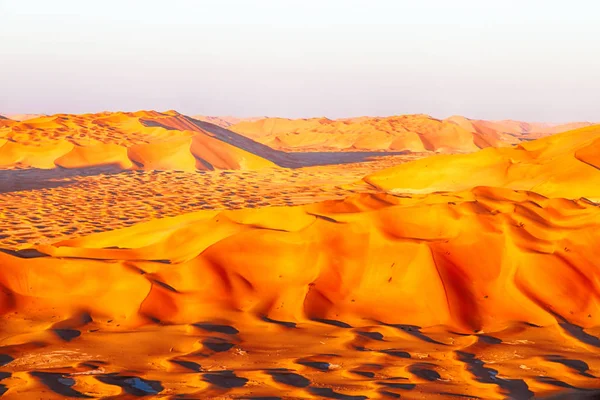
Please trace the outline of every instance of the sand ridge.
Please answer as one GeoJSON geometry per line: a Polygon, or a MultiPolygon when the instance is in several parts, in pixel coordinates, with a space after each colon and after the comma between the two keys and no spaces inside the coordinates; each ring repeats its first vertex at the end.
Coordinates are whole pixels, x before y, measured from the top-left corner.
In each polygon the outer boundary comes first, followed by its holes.
{"type": "MultiPolygon", "coordinates": [[[[45,265],[65,265],[73,273],[78,261],[69,262],[70,258],[96,260],[161,262],[154,268],[166,277],[172,273],[172,267],[162,265],[175,264],[184,269],[205,265],[197,279],[212,283],[214,294],[204,284],[201,295],[184,281],[166,279],[165,284],[191,294],[172,298],[179,305],[154,317],[162,321],[183,322],[196,306],[222,298],[226,302],[223,306],[250,310],[273,319],[296,322],[305,319],[339,319],[352,322],[358,317],[394,323],[399,312],[406,322],[421,326],[444,324],[461,331],[497,329],[510,320],[525,320],[538,325],[548,325],[558,318],[586,327],[598,325],[600,314],[596,312],[595,269],[591,261],[599,257],[593,244],[598,238],[595,232],[600,216],[598,206],[582,200],[547,199],[535,193],[481,187],[465,193],[431,195],[406,199],[384,194],[367,194],[305,206],[233,210],[177,217],[174,229],[170,219],[155,220],[144,225],[100,234],[102,239],[94,235],[36,247],[39,251],[57,259],[43,259],[45,265]],[[556,303],[548,293],[581,293],[556,303]],[[485,270],[473,269],[472,263],[487,265],[485,270]],[[553,274],[540,274],[551,265],[553,274]],[[221,272],[215,276],[208,272],[213,268],[221,272]],[[486,245],[487,252],[482,253],[479,245],[486,245]],[[161,232],[162,237],[152,235],[153,230],[161,232]],[[236,290],[236,281],[246,282],[236,290]],[[511,266],[505,265],[503,260],[512,260],[511,266]],[[425,299],[420,294],[424,289],[428,294],[425,299]],[[366,240],[370,246],[357,246],[366,240]]],[[[4,286],[10,289],[13,285],[6,280],[4,286]]]]}
{"type": "Polygon", "coordinates": [[[471,120],[460,116],[456,116],[441,120],[427,115],[418,114],[386,117],[368,117],[337,119],[319,118],[301,119],[267,118],[255,120],[244,120],[228,126],[229,129],[275,148],[287,151],[351,150],[405,150],[419,152],[425,151],[440,153],[472,152],[482,148],[507,146],[553,134],[591,125],[587,122],[563,124],[545,124],[514,121],[495,121],[471,120]]]}
{"type": "Polygon", "coordinates": [[[418,156],[403,155],[383,157],[364,162],[338,165],[306,167],[294,169],[270,168],[253,171],[154,171],[95,168],[51,170],[0,170],[0,203],[7,205],[0,210],[0,247],[14,250],[67,237],[79,236],[101,231],[109,231],[158,218],[169,217],[196,211],[296,205],[331,199],[340,199],[359,191],[373,191],[373,186],[353,184],[366,174],[413,159],[418,156]]]}
{"type": "Polygon", "coordinates": [[[0,129],[0,137],[4,142],[0,150],[0,166],[7,168],[76,168],[106,166],[116,166],[123,169],[165,169],[191,171],[196,170],[231,169],[257,169],[274,166],[273,162],[253,153],[230,144],[226,140],[200,128],[190,119],[174,111],[163,113],[152,111],[141,111],[133,113],[108,113],[76,115],[61,114],[36,118],[20,122],[6,122],[0,129]]]}
{"type": "Polygon", "coordinates": [[[365,177],[364,181],[382,190],[402,192],[426,192],[463,190],[482,185],[534,191],[545,196],[556,197],[577,198],[584,197],[596,201],[600,201],[600,171],[597,154],[600,154],[600,126],[596,125],[562,133],[530,142],[526,142],[510,148],[488,148],[473,154],[461,155],[443,155],[427,158],[374,173],[365,177]]]}
{"type": "Polygon", "coordinates": [[[3,113],[5,114],[0,114],[0,119],[4,118],[16,121],[24,121],[29,119],[33,119],[45,116],[45,114],[25,114],[7,113],[3,113]]]}
{"type": "Polygon", "coordinates": [[[312,152],[288,154],[218,126],[170,111],[62,116],[22,124],[3,120],[1,156],[13,163],[0,173],[0,314],[0,394],[9,399],[38,398],[292,398],[368,399],[373,398],[517,398],[599,395],[600,343],[599,207],[596,201],[599,163],[598,127],[588,127],[506,148],[488,148],[472,154],[422,158],[424,153],[392,155],[387,152],[312,152]],[[199,171],[198,165],[228,168],[240,159],[241,150],[278,166],[220,171],[199,171]],[[83,150],[80,139],[104,147],[101,153],[83,150]],[[88,133],[75,139],[73,129],[89,124],[88,133]]]}
{"type": "Polygon", "coordinates": [[[600,208],[584,200],[549,199],[535,193],[485,187],[459,193],[399,196],[382,193],[364,194],[302,206],[199,212],[156,220],[115,231],[38,246],[39,255],[26,258],[0,253],[4,321],[2,327],[15,333],[2,341],[5,377],[2,382],[9,398],[32,393],[44,396],[184,395],[188,398],[242,398],[283,395],[301,398],[480,398],[527,398],[571,390],[594,389],[599,368],[597,269],[591,261],[599,257],[597,246],[600,208]]]}
{"type": "Polygon", "coordinates": [[[222,128],[228,128],[233,125],[237,124],[241,122],[255,121],[266,118],[268,117],[252,117],[244,118],[229,116],[216,116],[196,115],[191,116],[197,120],[205,121],[218,126],[222,128]]]}

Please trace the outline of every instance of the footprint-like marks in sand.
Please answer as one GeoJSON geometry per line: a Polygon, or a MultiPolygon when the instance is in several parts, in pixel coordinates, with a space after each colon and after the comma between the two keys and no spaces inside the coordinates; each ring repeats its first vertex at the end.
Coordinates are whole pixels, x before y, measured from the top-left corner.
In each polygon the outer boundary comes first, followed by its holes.
{"type": "Polygon", "coordinates": [[[528,399],[533,397],[534,393],[530,391],[528,385],[522,379],[506,379],[498,377],[498,371],[494,369],[486,367],[484,362],[478,359],[474,354],[461,351],[455,351],[458,360],[466,364],[468,371],[474,376],[475,380],[482,383],[493,384],[499,386],[510,398],[523,399],[528,399]]]}
{"type": "Polygon", "coordinates": [[[269,375],[273,378],[272,379],[278,383],[299,388],[304,388],[309,386],[311,382],[305,377],[290,370],[281,368],[283,369],[276,369],[264,371],[269,375]]]}
{"type": "Polygon", "coordinates": [[[165,389],[159,381],[143,379],[135,376],[127,376],[115,374],[109,374],[105,375],[99,376],[95,378],[106,384],[120,387],[125,393],[137,396],[141,396],[156,395],[162,392],[165,389]]]}
{"type": "Polygon", "coordinates": [[[77,398],[90,398],[92,397],[71,388],[75,385],[76,381],[67,374],[56,373],[36,371],[31,371],[30,375],[49,388],[56,393],[66,397],[77,398]]]}
{"type": "Polygon", "coordinates": [[[212,372],[204,373],[202,379],[210,384],[222,389],[228,389],[239,388],[245,386],[248,381],[248,378],[238,377],[232,370],[226,370],[222,371],[216,371],[212,372]]]}
{"type": "Polygon", "coordinates": [[[208,332],[221,333],[223,334],[234,335],[238,334],[240,332],[234,327],[229,325],[210,323],[196,323],[192,325],[194,326],[208,332]]]}

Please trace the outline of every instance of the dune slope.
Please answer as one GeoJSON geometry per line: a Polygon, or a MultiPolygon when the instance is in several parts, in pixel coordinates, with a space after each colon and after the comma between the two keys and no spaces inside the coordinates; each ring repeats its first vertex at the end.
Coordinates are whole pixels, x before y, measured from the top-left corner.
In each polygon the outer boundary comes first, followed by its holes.
{"type": "Polygon", "coordinates": [[[482,187],[453,195],[432,195],[408,198],[372,194],[298,207],[197,213],[148,222],[137,226],[37,247],[50,257],[22,259],[0,253],[0,282],[5,289],[4,311],[16,310],[26,314],[71,313],[80,310],[121,320],[123,324],[135,324],[146,318],[172,323],[190,323],[202,318],[216,317],[220,311],[242,310],[261,317],[292,322],[315,319],[330,319],[350,322],[363,319],[428,326],[443,324],[462,331],[501,329],[507,322],[524,320],[544,326],[562,319],[584,327],[599,323],[597,269],[591,260],[600,257],[597,246],[600,209],[588,202],[546,198],[534,193],[482,187]],[[77,290],[67,289],[77,282],[77,290]],[[114,282],[106,287],[100,282],[114,282]]]}
{"type": "MultiPolygon", "coordinates": [[[[122,169],[160,169],[185,171],[223,169],[257,169],[274,166],[274,162],[263,157],[256,147],[260,145],[245,138],[243,143],[237,143],[245,148],[231,144],[231,138],[210,131],[219,127],[203,122],[203,129],[191,119],[173,111],[162,113],[151,111],[141,111],[134,113],[104,113],[98,114],[45,116],[26,120],[21,122],[6,120],[0,126],[0,167],[7,168],[83,168],[103,166],[115,166],[122,169]]],[[[264,154],[268,157],[274,154],[264,154]]]]}
{"type": "MultiPolygon", "coordinates": [[[[447,398],[523,399],[561,394],[598,395],[600,368],[600,248],[600,206],[573,194],[594,197],[599,143],[596,129],[584,129],[506,149],[487,149],[468,156],[430,158],[437,171],[427,172],[427,164],[411,163],[398,181],[393,173],[390,186],[430,179],[428,191],[437,191],[436,182],[453,185],[488,181],[507,188],[469,185],[462,191],[419,194],[376,193],[375,184],[347,185],[349,189],[371,191],[340,199],[348,194],[332,187],[348,164],[306,176],[302,191],[286,189],[300,176],[312,174],[308,169],[269,169],[259,172],[171,172],[137,171],[43,183],[1,197],[12,203],[0,211],[7,219],[8,234],[18,237],[15,243],[33,243],[36,235],[17,219],[22,213],[39,234],[55,233],[68,239],[19,250],[0,249],[0,392],[6,398],[130,398],[146,396],[184,398],[327,398],[350,399],[389,398],[447,398]],[[526,184],[549,193],[566,193],[577,199],[553,198],[511,187],[526,184]],[[85,235],[136,221],[146,222],[121,229],[85,235]],[[333,199],[311,204],[305,197],[333,199]],[[175,217],[147,220],[170,212],[175,217]],[[217,211],[214,202],[224,202],[217,211]]],[[[219,143],[257,151],[265,146],[203,122],[166,114],[140,116],[134,122],[112,114],[118,124],[140,125],[170,139],[159,144],[115,135],[115,142],[87,146],[106,146],[114,165],[129,160],[138,167],[200,169],[198,154],[212,154],[202,159],[216,167],[237,161],[219,143]],[[206,126],[209,136],[198,135],[206,126]]],[[[97,162],[93,152],[73,152],[77,145],[62,137],[73,149],[55,147],[63,168],[97,162]]],[[[31,171],[9,171],[24,186],[31,171]]],[[[50,163],[52,154],[33,159],[50,163]]],[[[18,148],[6,154],[23,155],[18,148]]],[[[113,128],[116,121],[102,121],[113,128]]]]}
{"type": "Polygon", "coordinates": [[[305,150],[407,150],[415,152],[430,151],[472,151],[478,148],[473,142],[473,134],[452,123],[437,120],[425,115],[408,115],[386,118],[368,118],[333,120],[318,118],[293,120],[281,118],[271,118],[254,121],[243,121],[229,127],[229,129],[275,148],[292,151],[305,150]]]}
{"type": "Polygon", "coordinates": [[[270,118],[244,120],[228,125],[229,129],[277,149],[289,151],[325,151],[329,150],[348,151],[365,150],[384,151],[439,152],[444,153],[471,152],[481,148],[506,146],[577,128],[591,125],[590,123],[552,124],[529,123],[516,121],[495,121],[473,120],[460,116],[456,116],[441,120],[425,115],[401,115],[388,117],[367,117],[332,120],[325,118],[300,119],[270,118]]]}
{"type": "Polygon", "coordinates": [[[480,185],[511,188],[521,190],[530,190],[546,196],[574,198],[586,197],[593,200],[600,200],[600,170],[598,166],[598,154],[600,154],[600,125],[575,130],[520,144],[511,148],[488,148],[475,153],[464,155],[443,155],[422,159],[368,175],[364,181],[381,189],[398,192],[425,192],[465,190],[480,185]]]}

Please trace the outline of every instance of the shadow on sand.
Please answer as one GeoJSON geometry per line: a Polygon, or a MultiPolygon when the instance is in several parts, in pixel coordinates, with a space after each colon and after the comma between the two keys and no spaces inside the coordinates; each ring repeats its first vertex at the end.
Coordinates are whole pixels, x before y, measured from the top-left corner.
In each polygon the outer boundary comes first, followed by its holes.
{"type": "Polygon", "coordinates": [[[40,169],[36,168],[9,170],[0,170],[0,194],[17,191],[41,189],[69,186],[75,182],[71,178],[100,175],[105,174],[116,174],[124,171],[117,166],[108,165],[104,166],[75,169],[67,169],[59,167],[52,169],[40,169]]]}

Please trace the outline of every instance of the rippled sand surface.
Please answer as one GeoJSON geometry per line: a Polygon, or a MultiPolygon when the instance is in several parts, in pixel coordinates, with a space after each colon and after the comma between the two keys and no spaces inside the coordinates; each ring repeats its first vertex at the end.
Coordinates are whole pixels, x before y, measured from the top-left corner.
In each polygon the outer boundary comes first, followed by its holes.
{"type": "MultiPolygon", "coordinates": [[[[207,153],[193,155],[194,168],[178,170],[180,159],[152,151],[141,165],[100,162],[100,154],[84,167],[61,168],[53,154],[29,154],[0,172],[0,394],[7,399],[106,398],[238,399],[261,398],[395,399],[594,398],[600,395],[600,224],[597,128],[583,128],[505,149],[489,149],[466,155],[436,156],[415,160],[424,154],[329,154],[338,161],[322,165],[326,154],[292,156],[174,114],[132,115],[103,123],[108,127],[154,119],[153,131],[193,138],[203,134],[222,143],[238,169],[225,168],[207,153]],[[268,163],[254,169],[240,162],[237,145],[268,163]]],[[[68,135],[58,120],[56,135],[68,135]]],[[[107,140],[103,145],[136,146],[107,140]]]]}

